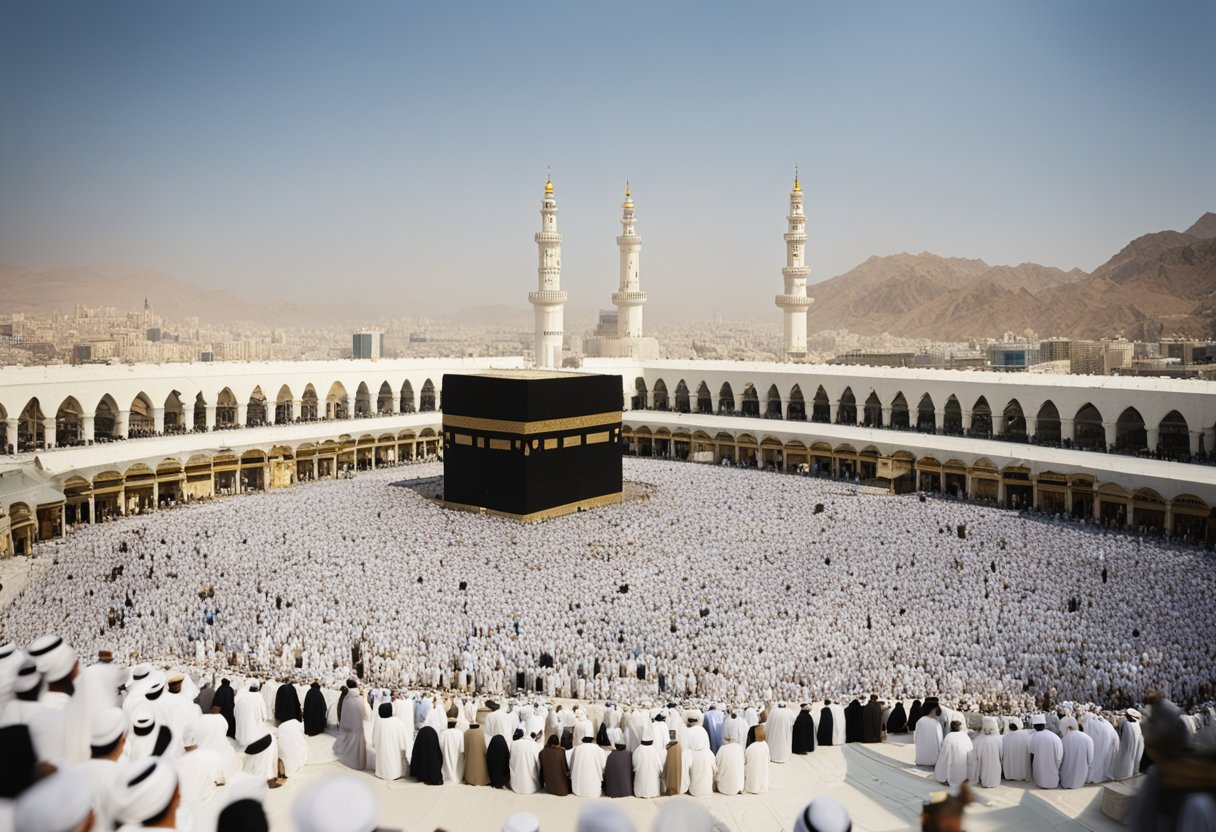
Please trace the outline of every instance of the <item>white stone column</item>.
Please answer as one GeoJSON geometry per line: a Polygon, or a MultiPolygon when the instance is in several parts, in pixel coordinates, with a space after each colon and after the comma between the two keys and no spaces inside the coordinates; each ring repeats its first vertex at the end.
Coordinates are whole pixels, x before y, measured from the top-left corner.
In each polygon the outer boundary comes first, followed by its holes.
{"type": "MultiPolygon", "coordinates": [[[[1205,432],[1196,430],[1189,430],[1189,442],[1190,452],[1193,456],[1199,452],[1199,445],[1200,437],[1205,432]]],[[[1209,443],[1210,437],[1205,437],[1204,443],[1205,447],[1205,451],[1209,453],[1213,450],[1209,443]]]]}
{"type": "Polygon", "coordinates": [[[154,432],[158,435],[163,434],[165,423],[165,409],[162,407],[154,407],[153,410],[154,432]]]}
{"type": "Polygon", "coordinates": [[[44,435],[44,445],[48,448],[52,448],[56,446],[57,430],[57,425],[55,417],[50,417],[42,420],[44,435]]]}
{"type": "Polygon", "coordinates": [[[964,435],[967,435],[970,431],[972,427],[972,410],[961,410],[961,422],[964,435]]]}
{"type": "Polygon", "coordinates": [[[1026,430],[1027,439],[1033,439],[1037,434],[1037,416],[1025,416],[1026,430]]]}
{"type": "Polygon", "coordinates": [[[992,429],[992,433],[993,437],[1002,435],[1005,431],[1006,427],[1006,420],[1003,414],[993,413],[991,417],[992,429]]]}
{"type": "Polygon", "coordinates": [[[943,407],[936,407],[934,413],[934,419],[935,433],[941,435],[944,431],[944,419],[945,415],[943,407]]]}
{"type": "Polygon", "coordinates": [[[16,448],[18,443],[19,419],[15,417],[10,417],[5,420],[6,432],[6,443],[16,448]]]}
{"type": "Polygon", "coordinates": [[[1159,429],[1156,427],[1146,427],[1146,444],[1149,451],[1151,452],[1156,450],[1159,440],[1159,429]]]}
{"type": "Polygon", "coordinates": [[[1074,443],[1076,438],[1075,433],[1075,420],[1071,418],[1060,417],[1060,434],[1061,442],[1069,441],[1074,443]]]}
{"type": "Polygon", "coordinates": [[[236,427],[246,427],[248,408],[248,403],[238,403],[236,406],[236,427]]]}
{"type": "Polygon", "coordinates": [[[1104,422],[1103,426],[1105,433],[1105,442],[1108,449],[1116,444],[1117,434],[1117,424],[1113,422],[1104,422]]]}
{"type": "Polygon", "coordinates": [[[91,491],[88,497],[88,504],[89,524],[91,525],[95,523],[95,496],[91,491]]]}
{"type": "Polygon", "coordinates": [[[95,442],[95,417],[92,415],[82,415],[81,420],[82,440],[88,443],[95,442]]]}
{"type": "Polygon", "coordinates": [[[891,428],[891,416],[892,408],[886,404],[881,407],[881,418],[882,422],[879,427],[887,428],[891,428]]]}
{"type": "Polygon", "coordinates": [[[213,404],[207,404],[205,407],[205,423],[207,431],[215,431],[217,426],[217,406],[213,404]]]}
{"type": "Polygon", "coordinates": [[[115,415],[115,419],[114,434],[118,437],[125,438],[129,437],[130,419],[129,421],[130,410],[118,410],[115,415]]]}
{"type": "Polygon", "coordinates": [[[273,425],[278,424],[278,402],[269,402],[268,400],[266,408],[268,424],[273,425]]]}

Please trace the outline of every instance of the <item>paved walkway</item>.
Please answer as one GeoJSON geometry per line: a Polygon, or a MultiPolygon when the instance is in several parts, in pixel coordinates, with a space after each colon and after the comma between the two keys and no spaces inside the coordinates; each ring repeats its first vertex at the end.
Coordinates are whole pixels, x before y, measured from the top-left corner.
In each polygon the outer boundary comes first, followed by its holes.
{"type": "MultiPolygon", "coordinates": [[[[770,791],[762,795],[713,796],[699,800],[730,829],[739,832],[778,832],[791,829],[798,811],[812,796],[829,793],[850,809],[857,832],[918,829],[921,806],[931,793],[945,788],[934,782],[928,771],[912,766],[912,748],[902,737],[891,743],[821,748],[811,754],[770,768],[770,791]]],[[[521,796],[507,790],[455,785],[432,787],[403,781],[383,782],[369,773],[364,776],[380,799],[380,826],[407,832],[497,832],[512,813],[527,811],[537,815],[545,832],[574,829],[578,812],[587,801],[575,797],[557,798],[544,794],[521,796]]],[[[1101,787],[1047,791],[1011,784],[991,789],[976,789],[976,803],[967,811],[966,828],[972,832],[1018,829],[1069,832],[1125,829],[1100,813],[1101,787]]],[[[345,769],[331,758],[332,736],[312,738],[313,763],[281,788],[270,792],[266,804],[273,832],[290,832],[291,801],[309,784],[345,769]]],[[[648,800],[629,798],[612,801],[632,818],[638,832],[647,832],[663,802],[680,798],[648,800]]]]}

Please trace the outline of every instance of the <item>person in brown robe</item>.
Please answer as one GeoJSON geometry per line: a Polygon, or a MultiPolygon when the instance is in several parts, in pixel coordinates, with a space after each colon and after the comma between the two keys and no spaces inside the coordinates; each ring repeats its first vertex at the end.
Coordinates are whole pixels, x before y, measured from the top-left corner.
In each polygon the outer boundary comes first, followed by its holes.
{"type": "Polygon", "coordinates": [[[473,723],[464,733],[465,764],[464,773],[464,783],[474,786],[488,786],[490,782],[486,756],[486,742],[484,732],[479,723],[473,723]]]}
{"type": "MultiPolygon", "coordinates": [[[[673,736],[666,747],[666,757],[663,776],[664,788],[663,795],[668,796],[674,796],[682,794],[682,777],[683,773],[682,756],[682,746],[673,736]]],[[[670,733],[674,735],[674,731],[670,733]]]]}
{"type": "Polygon", "coordinates": [[[560,742],[556,735],[551,735],[546,746],[540,752],[539,757],[542,783],[547,793],[557,796],[567,796],[571,794],[572,788],[568,763],[565,749],[561,749],[560,742]]]}
{"type": "Polygon", "coordinates": [[[862,742],[869,743],[876,743],[881,742],[883,726],[882,713],[882,706],[878,699],[877,694],[872,693],[869,701],[864,707],[862,713],[862,742]]]}

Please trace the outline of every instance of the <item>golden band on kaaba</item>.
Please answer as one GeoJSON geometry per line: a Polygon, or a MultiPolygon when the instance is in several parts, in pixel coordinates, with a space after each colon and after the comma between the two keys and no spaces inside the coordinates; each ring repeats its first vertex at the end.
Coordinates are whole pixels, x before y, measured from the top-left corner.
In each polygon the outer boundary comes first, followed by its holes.
{"type": "Polygon", "coordinates": [[[622,452],[621,435],[622,381],[621,376],[514,370],[465,375],[447,374],[443,381],[444,502],[455,507],[483,510],[524,520],[537,520],[622,500],[622,452]]]}

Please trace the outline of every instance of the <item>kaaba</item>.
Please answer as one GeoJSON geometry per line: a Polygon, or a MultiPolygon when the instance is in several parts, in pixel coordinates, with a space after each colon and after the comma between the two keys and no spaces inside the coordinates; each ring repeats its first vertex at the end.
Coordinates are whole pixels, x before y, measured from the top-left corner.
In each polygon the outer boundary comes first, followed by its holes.
{"type": "Polygon", "coordinates": [[[443,502],[456,507],[486,511],[526,521],[539,520],[622,500],[622,380],[620,376],[519,370],[444,375],[442,393],[444,467],[443,502]]]}

